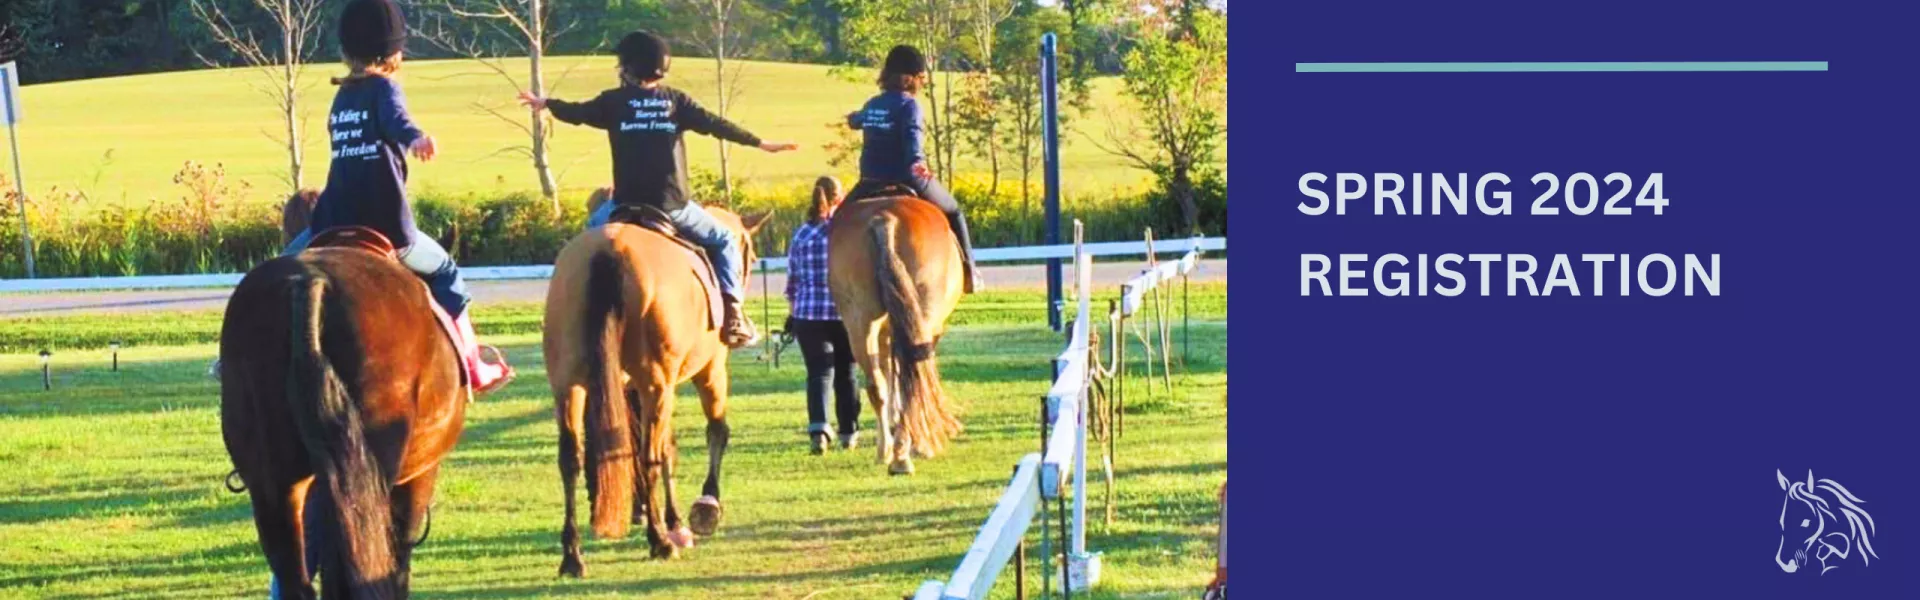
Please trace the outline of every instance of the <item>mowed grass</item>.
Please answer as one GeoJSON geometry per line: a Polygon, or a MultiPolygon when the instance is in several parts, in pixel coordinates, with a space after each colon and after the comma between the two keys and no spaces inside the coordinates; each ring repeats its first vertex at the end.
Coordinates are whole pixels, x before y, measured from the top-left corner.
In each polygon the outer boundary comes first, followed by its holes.
{"type": "MultiPolygon", "coordinates": [[[[576,581],[556,578],[561,503],[554,430],[536,331],[496,335],[523,373],[518,382],[470,407],[466,431],[442,475],[430,540],[416,556],[413,591],[422,598],[621,597],[736,598],[886,598],[908,594],[921,580],[949,575],[999,495],[1017,458],[1038,449],[1037,404],[1062,338],[1044,328],[1041,298],[968,303],[940,349],[948,391],[958,400],[967,429],[946,456],[920,461],[914,477],[887,477],[868,446],[817,458],[806,453],[804,403],[797,352],[789,350],[776,370],[749,351],[735,355],[730,413],[734,436],[725,467],[726,521],[719,533],[674,562],[649,561],[640,539],[587,542],[588,578],[576,581]]],[[[109,372],[104,351],[61,354],[52,393],[41,391],[37,356],[0,353],[0,509],[0,597],[47,598],[259,597],[267,582],[245,496],[227,493],[220,484],[229,467],[220,439],[217,386],[200,375],[215,348],[206,343],[176,346],[146,345],[123,349],[121,372],[109,372]]],[[[1173,393],[1148,395],[1145,381],[1130,381],[1126,432],[1117,445],[1117,522],[1089,528],[1089,547],[1106,553],[1105,579],[1096,598],[1194,597],[1211,574],[1218,515],[1215,493],[1226,474],[1225,286],[1197,287],[1191,355],[1173,393]]],[[[680,483],[694,487],[705,474],[703,422],[696,397],[683,388],[675,418],[682,449],[680,483]]],[[[487,306],[477,320],[509,323],[536,313],[526,306],[487,306]]],[[[1028,569],[1035,591],[1042,559],[1036,550],[1028,569]]],[[[1007,572],[994,595],[1011,598],[1012,572],[1007,572]]],[[[102,329],[128,317],[92,317],[102,329]]],[[[1089,512],[1100,514],[1104,497],[1094,495],[1089,512]]],[[[133,318],[164,322],[166,314],[133,318]]]]}
{"type": "MultiPolygon", "coordinates": [[[[98,203],[144,204],[152,199],[174,200],[184,192],[170,182],[185,161],[225,165],[230,177],[252,184],[248,199],[279,201],[285,189],[286,153],[270,136],[285,137],[277,108],[256,86],[264,81],[258,71],[229,68],[33,85],[23,89],[22,155],[29,188],[37,196],[54,187],[85,192],[98,203]]],[[[525,112],[515,102],[515,89],[493,71],[474,61],[407,61],[401,76],[414,118],[441,143],[439,160],[414,164],[410,184],[414,193],[538,191],[529,159],[508,149],[530,144],[523,131],[487,112],[490,108],[526,124],[525,112]]],[[[864,69],[855,80],[832,74],[827,66],[749,61],[730,116],[764,138],[800,142],[802,150],[773,156],[745,147],[734,148],[734,174],[752,186],[802,189],[819,175],[833,172],[824,145],[836,136],[826,123],[840,121],[875,91],[864,69]]],[[[563,189],[577,193],[610,183],[610,159],[604,132],[561,124],[552,139],[552,165],[563,189]]],[[[1064,186],[1077,196],[1138,187],[1148,178],[1075,133],[1064,137],[1064,186]]],[[[311,65],[306,74],[303,112],[308,187],[323,186],[327,170],[326,116],[334,89],[327,81],[345,68],[331,63],[311,65]]],[[[553,97],[586,100],[616,82],[612,57],[550,57],[548,76],[553,97]]],[[[712,62],[691,58],[677,61],[668,82],[711,107],[714,95],[712,62]]],[[[1097,81],[1094,110],[1074,122],[1078,129],[1104,136],[1111,115],[1127,113],[1115,80],[1097,81]]],[[[697,135],[688,138],[691,165],[718,171],[716,141],[697,135]]],[[[505,69],[525,81],[526,61],[507,60],[505,69]]],[[[985,165],[968,162],[962,172],[985,171],[985,165]]],[[[0,146],[0,161],[11,160],[11,150],[0,146]]]]}

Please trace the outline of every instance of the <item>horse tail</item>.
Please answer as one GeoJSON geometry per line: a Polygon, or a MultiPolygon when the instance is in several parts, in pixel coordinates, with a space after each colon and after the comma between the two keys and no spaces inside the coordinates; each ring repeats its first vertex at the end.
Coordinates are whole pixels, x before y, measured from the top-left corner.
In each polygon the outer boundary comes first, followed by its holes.
{"type": "Polygon", "coordinates": [[[868,226],[876,268],[878,296],[887,314],[896,391],[901,405],[901,426],[916,451],[928,456],[936,455],[949,439],[960,431],[960,425],[948,405],[935,364],[935,340],[931,332],[933,327],[923,308],[919,294],[907,266],[899,256],[894,242],[900,227],[899,219],[883,212],[868,226]]]}
{"type": "Polygon", "coordinates": [[[317,476],[315,485],[324,489],[326,509],[335,513],[326,536],[318,540],[332,553],[321,560],[328,586],[343,586],[354,598],[389,598],[403,596],[398,581],[394,532],[388,486],[366,439],[359,411],[346,386],[322,348],[327,280],[316,272],[296,279],[291,288],[290,314],[293,331],[287,382],[288,400],[302,442],[310,456],[317,476]]]}
{"type": "Polygon", "coordinates": [[[582,347],[587,374],[587,388],[585,412],[587,486],[591,508],[591,525],[597,537],[612,539],[626,537],[631,522],[635,492],[635,448],[630,409],[622,392],[621,347],[624,270],[615,254],[610,249],[593,253],[588,265],[582,347]]]}

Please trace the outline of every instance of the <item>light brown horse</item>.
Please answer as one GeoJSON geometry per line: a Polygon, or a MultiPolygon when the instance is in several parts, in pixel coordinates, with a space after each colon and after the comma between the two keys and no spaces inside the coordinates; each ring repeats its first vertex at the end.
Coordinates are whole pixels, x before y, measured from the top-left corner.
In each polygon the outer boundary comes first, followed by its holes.
{"type": "MultiPolygon", "coordinates": [[[[614,223],[579,234],[559,252],[549,289],[544,327],[544,351],[560,435],[559,465],[565,490],[562,575],[577,577],[584,575],[573,488],[582,470],[586,471],[592,531],[603,539],[620,539],[644,517],[652,557],[671,558],[692,542],[692,535],[712,535],[721,520],[720,466],[730,435],[726,419],[728,349],[721,341],[709,297],[720,292],[706,289],[692,253],[662,233],[623,223],[614,223]],[[707,417],[708,474],[690,515],[691,532],[683,526],[675,498],[674,475],[678,455],[672,427],[675,386],[691,379],[707,417]]],[[[747,270],[755,260],[750,237],[766,219],[766,214],[744,218],[724,210],[708,208],[713,217],[740,236],[747,270]]]]}
{"type": "MultiPolygon", "coordinates": [[[[327,247],[324,234],[311,251],[266,262],[248,273],[229,300],[221,337],[221,423],[225,444],[235,470],[250,495],[257,532],[281,598],[314,598],[313,577],[323,577],[326,598],[400,598],[408,595],[411,541],[422,532],[441,462],[461,434],[467,397],[459,354],[437,319],[422,281],[378,249],[327,247]]],[[[362,239],[380,238],[376,232],[361,230],[362,239]]]]}
{"type": "Polygon", "coordinates": [[[913,472],[912,456],[933,457],[961,430],[942,388],[935,351],[946,323],[963,293],[963,269],[957,242],[942,212],[933,204],[914,197],[894,195],[850,201],[840,207],[831,220],[829,235],[829,278],[833,296],[852,343],[854,356],[866,376],[867,390],[879,422],[878,460],[895,475],[913,472]]]}

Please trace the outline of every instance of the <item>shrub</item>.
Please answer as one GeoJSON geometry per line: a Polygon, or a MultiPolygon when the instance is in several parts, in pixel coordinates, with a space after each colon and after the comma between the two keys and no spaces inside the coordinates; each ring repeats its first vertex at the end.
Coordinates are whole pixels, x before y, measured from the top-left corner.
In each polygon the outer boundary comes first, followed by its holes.
{"type": "MultiPolygon", "coordinates": [[[[139,208],[122,205],[93,206],[85,192],[55,188],[28,199],[25,216],[32,221],[38,275],[45,277],[148,275],[245,271],[280,251],[279,212],[283,201],[261,202],[246,198],[260,192],[229,180],[222,166],[187,162],[173,180],[179,195],[169,200],[156,199],[139,208]]],[[[444,194],[427,189],[413,199],[418,227],[447,247],[462,266],[549,264],[566,241],[583,229],[589,190],[563,191],[561,214],[553,214],[550,204],[532,192],[444,194]]],[[[967,211],[979,247],[1032,245],[1044,242],[1043,191],[1035,184],[1023,196],[1020,183],[1003,179],[996,188],[985,176],[962,175],[948,184],[967,211]]],[[[1072,219],[1083,220],[1088,242],[1137,240],[1149,226],[1156,232],[1178,231],[1182,220],[1179,207],[1148,185],[1070,196],[1063,204],[1061,240],[1070,240],[1072,219]]],[[[771,210],[773,217],[756,236],[756,249],[762,257],[783,256],[792,231],[810,204],[810,182],[776,187],[735,182],[733,198],[721,197],[718,176],[696,169],[693,194],[708,206],[730,207],[745,215],[771,210]]],[[[10,184],[0,175],[0,257],[0,278],[21,278],[26,272],[19,251],[21,214],[10,184]]],[[[1198,181],[1203,233],[1224,236],[1226,183],[1223,175],[1211,174],[1198,181]]]]}

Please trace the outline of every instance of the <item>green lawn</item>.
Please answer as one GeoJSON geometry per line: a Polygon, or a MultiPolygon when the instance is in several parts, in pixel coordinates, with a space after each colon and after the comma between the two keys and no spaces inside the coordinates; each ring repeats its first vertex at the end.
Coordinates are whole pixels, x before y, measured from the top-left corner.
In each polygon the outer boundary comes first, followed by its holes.
{"type": "MultiPolygon", "coordinates": [[[[153,198],[174,199],[183,192],[170,181],[185,161],[225,164],[231,176],[252,184],[251,199],[278,199],[284,190],[286,154],[267,136],[283,127],[270,99],[251,86],[262,81],[256,70],[207,70],[34,85],[22,90],[25,120],[20,129],[28,185],[37,196],[52,188],[86,191],[95,201],[144,203],[153,198]]],[[[501,150],[528,145],[526,134],[482,110],[485,106],[519,118],[512,87],[490,70],[472,61],[408,62],[401,75],[415,119],[440,141],[442,155],[435,163],[414,165],[413,192],[484,192],[539,189],[527,158],[501,150]]],[[[825,66],[748,62],[732,117],[762,137],[801,142],[803,150],[776,156],[736,147],[736,173],[751,185],[802,188],[830,169],[823,145],[834,137],[826,125],[856,108],[874,90],[863,72],[857,82],[833,75],[825,66]]],[[[563,124],[552,140],[554,171],[564,189],[583,190],[606,184],[611,176],[604,133],[563,124]]],[[[1083,134],[1066,135],[1064,185],[1078,195],[1139,186],[1147,177],[1089,143],[1083,134]]],[[[325,114],[334,89],[325,81],[344,70],[335,64],[311,66],[304,103],[308,186],[322,186],[326,172],[325,114]]],[[[548,61],[554,96],[582,100],[613,84],[615,63],[611,57],[559,57],[548,61]]],[[[1075,121],[1077,129],[1105,136],[1109,115],[1126,113],[1114,80],[1097,82],[1096,111],[1075,121]]],[[[707,60],[678,60],[669,82],[710,103],[713,67],[707,60]]],[[[717,151],[711,138],[690,137],[689,156],[694,166],[717,170],[717,151]]],[[[524,60],[506,61],[509,72],[524,78],[524,60]]],[[[984,171],[984,165],[963,165],[962,172],[984,171]]],[[[10,150],[0,146],[0,161],[11,160],[10,150]]]]}
{"type": "MultiPolygon", "coordinates": [[[[536,314],[529,306],[483,306],[476,320],[504,324],[494,341],[504,343],[523,376],[506,390],[472,406],[465,435],[442,476],[432,538],[415,560],[414,591],[426,598],[588,597],[781,598],[885,598],[908,593],[923,579],[948,575],[999,494],[1017,458],[1038,448],[1037,401],[1047,387],[1047,359],[1059,350],[1061,338],[1041,327],[1040,299],[1008,295],[970,303],[941,349],[949,391],[962,403],[966,431],[947,456],[921,462],[914,477],[888,478],[868,449],[819,457],[806,455],[799,359],[791,350],[777,371],[747,352],[736,356],[731,411],[735,435],[724,481],[728,511],[722,530],[674,563],[650,562],[640,540],[588,542],[588,579],[556,579],[561,510],[551,409],[538,353],[539,334],[512,324],[536,314]]],[[[60,354],[53,392],[41,392],[36,356],[0,353],[0,518],[0,597],[230,597],[263,595],[268,575],[257,550],[245,498],[221,488],[228,464],[218,438],[217,387],[200,375],[214,346],[146,344],[123,350],[121,373],[108,372],[102,350],[74,350],[60,354]]],[[[1106,553],[1105,581],[1096,598],[1194,597],[1210,576],[1218,512],[1214,495],[1226,474],[1225,286],[1198,287],[1192,352],[1175,394],[1148,398],[1140,381],[1129,383],[1127,430],[1117,456],[1118,521],[1089,530],[1089,546],[1106,553]]],[[[676,423],[684,451],[680,481],[693,486],[705,473],[698,401],[683,393],[676,423]]],[[[995,594],[1011,598],[1011,572],[995,594]]],[[[103,330],[114,317],[99,317],[91,326],[103,330]]]]}

